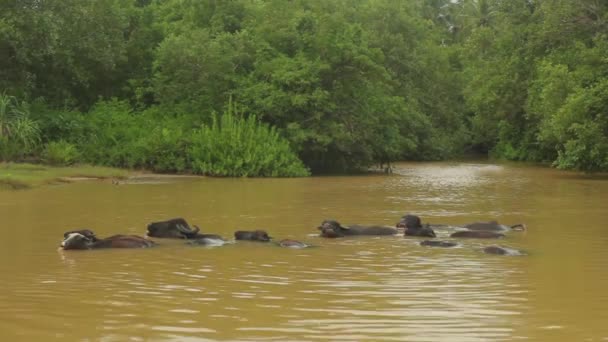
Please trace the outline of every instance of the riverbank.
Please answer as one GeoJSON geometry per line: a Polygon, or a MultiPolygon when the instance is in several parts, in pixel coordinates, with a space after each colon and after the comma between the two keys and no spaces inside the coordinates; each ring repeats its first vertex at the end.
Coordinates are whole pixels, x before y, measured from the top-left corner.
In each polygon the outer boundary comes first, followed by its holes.
{"type": "Polygon", "coordinates": [[[26,189],[56,183],[71,182],[90,179],[124,179],[133,173],[129,170],[98,166],[82,165],[67,167],[56,167],[39,164],[15,163],[0,163],[0,189],[26,189]]]}

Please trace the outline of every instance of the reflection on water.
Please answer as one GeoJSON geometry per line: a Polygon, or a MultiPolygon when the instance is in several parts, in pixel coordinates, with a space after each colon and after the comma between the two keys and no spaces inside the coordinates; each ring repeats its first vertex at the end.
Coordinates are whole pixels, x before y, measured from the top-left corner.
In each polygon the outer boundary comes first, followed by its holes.
{"type": "Polygon", "coordinates": [[[0,293],[0,339],[4,341],[32,340],[173,341],[263,340],[292,341],[511,341],[521,339],[533,341],[607,341],[608,275],[605,271],[608,237],[604,190],[608,190],[607,180],[577,178],[554,170],[489,164],[400,164],[391,176],[323,177],[303,179],[186,179],[167,182],[130,182],[118,186],[93,182],[48,187],[29,191],[0,192],[0,214],[3,230],[0,293]],[[418,246],[419,239],[397,236],[335,239],[316,238],[314,229],[324,218],[335,218],[344,223],[374,223],[392,225],[406,212],[418,213],[428,222],[457,224],[483,219],[496,219],[505,223],[527,222],[530,231],[510,233],[498,244],[527,251],[529,256],[509,257],[482,254],[482,248],[496,242],[463,240],[458,248],[443,249],[418,246]],[[318,247],[295,250],[259,243],[242,242],[214,248],[189,246],[180,241],[159,240],[158,248],[134,250],[57,251],[62,232],[79,226],[94,229],[100,237],[117,233],[144,234],[146,223],[181,215],[204,230],[230,237],[236,229],[266,228],[274,237],[299,239],[318,247]]]}

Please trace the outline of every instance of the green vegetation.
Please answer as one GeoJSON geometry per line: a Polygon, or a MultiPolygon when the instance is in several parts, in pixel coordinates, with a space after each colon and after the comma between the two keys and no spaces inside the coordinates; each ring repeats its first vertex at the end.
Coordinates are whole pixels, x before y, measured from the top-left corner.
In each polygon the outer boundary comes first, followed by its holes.
{"type": "Polygon", "coordinates": [[[124,170],[112,168],[83,165],[75,167],[49,167],[38,165],[23,163],[0,163],[0,188],[22,189],[60,182],[68,182],[75,178],[95,178],[99,179],[112,178],[127,178],[128,172],[124,170]]]}
{"type": "Polygon", "coordinates": [[[209,175],[242,176],[306,176],[310,174],[303,164],[291,150],[289,143],[278,134],[275,129],[258,123],[255,116],[244,118],[239,117],[231,110],[223,115],[218,119],[215,115],[211,126],[203,126],[192,134],[191,143],[188,149],[188,156],[192,163],[192,169],[194,173],[209,175]]]}
{"type": "Polygon", "coordinates": [[[608,169],[608,2],[596,0],[420,0],[404,1],[382,0],[258,0],[140,0],[116,1],[41,0],[37,1],[4,1],[0,6],[0,160],[40,161],[57,165],[79,163],[154,170],[158,172],[193,173],[223,176],[302,176],[310,173],[355,171],[397,160],[431,160],[453,158],[472,151],[503,159],[553,163],[556,167],[594,172],[608,169]]]}
{"type": "Polygon", "coordinates": [[[38,141],[39,135],[39,131],[38,124],[29,118],[29,105],[25,102],[18,102],[16,97],[0,94],[0,160],[6,160],[20,158],[31,151],[38,141]]]}
{"type": "Polygon", "coordinates": [[[42,159],[46,164],[55,165],[70,165],[79,159],[79,153],[74,145],[63,140],[58,141],[52,141],[47,144],[42,154],[42,159]]]}

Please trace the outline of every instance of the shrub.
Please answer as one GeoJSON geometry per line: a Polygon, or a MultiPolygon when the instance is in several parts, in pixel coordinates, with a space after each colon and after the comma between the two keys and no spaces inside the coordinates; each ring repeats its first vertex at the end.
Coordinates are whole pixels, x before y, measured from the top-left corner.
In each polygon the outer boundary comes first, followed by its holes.
{"type": "Polygon", "coordinates": [[[0,94],[0,158],[3,160],[10,160],[22,158],[33,150],[39,142],[40,134],[38,123],[30,118],[29,104],[25,101],[19,102],[15,97],[4,94],[0,94]]]}
{"type": "Polygon", "coordinates": [[[188,150],[193,172],[206,175],[223,176],[258,176],[289,177],[308,176],[309,172],[291,149],[288,141],[280,136],[276,129],[258,122],[255,116],[244,118],[234,115],[232,109],[230,109],[219,118],[214,114],[212,126],[202,126],[192,134],[191,145],[188,150]]]}
{"type": "MultiPolygon", "coordinates": [[[[234,114],[231,103],[227,112],[220,117],[214,115],[212,125],[201,125],[196,116],[167,114],[157,108],[135,113],[127,102],[114,100],[100,101],[87,113],[52,111],[44,108],[38,113],[40,118],[49,119],[43,127],[43,137],[58,141],[48,141],[41,153],[42,158],[47,164],[68,165],[78,161],[99,165],[132,168],[142,168],[158,172],[177,172],[192,171],[200,174],[218,176],[304,176],[310,174],[293,151],[288,141],[280,136],[277,130],[257,121],[256,117],[243,118],[234,114]],[[196,126],[201,128],[192,130],[196,126]]],[[[12,155],[19,151],[18,140],[10,141],[6,135],[0,137],[0,156],[12,155]]]]}
{"type": "Polygon", "coordinates": [[[84,130],[82,140],[78,142],[84,161],[95,164],[99,164],[118,167],[134,167],[135,151],[133,150],[134,144],[146,131],[146,127],[143,126],[144,121],[137,117],[132,111],[129,105],[124,101],[119,101],[115,100],[103,101],[98,102],[86,116],[86,127],[84,130]]]}
{"type": "Polygon", "coordinates": [[[581,170],[587,172],[598,172],[608,170],[608,140],[598,123],[589,121],[582,124],[577,123],[572,125],[570,130],[574,136],[564,144],[564,149],[559,151],[558,157],[554,164],[561,169],[568,169],[581,170]]]}
{"type": "Polygon", "coordinates": [[[136,166],[152,170],[156,172],[182,172],[187,168],[186,155],[186,138],[181,127],[172,127],[168,124],[164,127],[156,127],[150,130],[147,135],[143,136],[140,140],[136,142],[138,154],[142,159],[134,161],[136,166]]]}
{"type": "Polygon", "coordinates": [[[42,155],[43,161],[49,164],[56,165],[70,165],[78,161],[80,157],[80,155],[75,145],[62,140],[55,142],[49,142],[46,146],[44,150],[42,155]]]}

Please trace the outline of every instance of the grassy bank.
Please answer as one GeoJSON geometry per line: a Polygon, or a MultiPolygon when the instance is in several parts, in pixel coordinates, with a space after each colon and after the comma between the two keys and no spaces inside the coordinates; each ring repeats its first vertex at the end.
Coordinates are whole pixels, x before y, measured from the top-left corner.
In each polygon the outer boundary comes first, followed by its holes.
{"type": "Polygon", "coordinates": [[[113,168],[84,165],[68,167],[54,167],[37,164],[15,163],[0,163],[0,188],[17,189],[25,189],[49,184],[74,181],[78,178],[95,178],[99,179],[116,178],[126,178],[130,172],[126,170],[113,168]]]}

